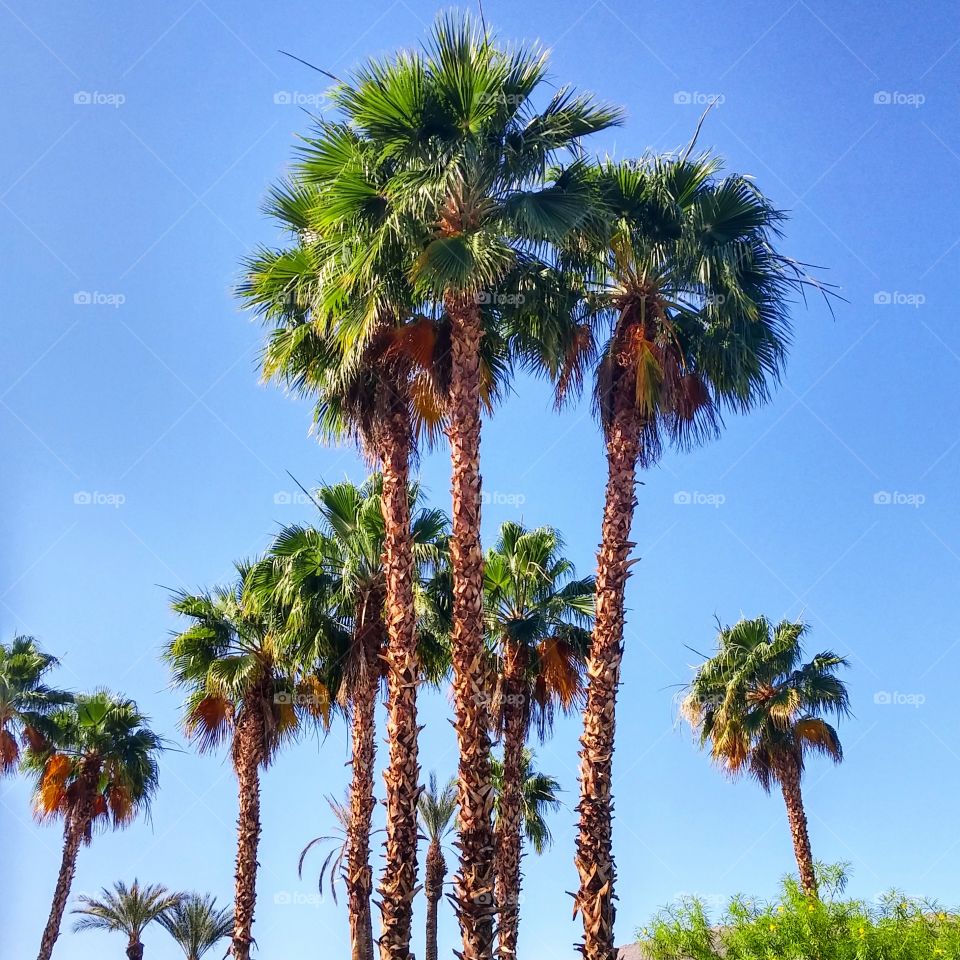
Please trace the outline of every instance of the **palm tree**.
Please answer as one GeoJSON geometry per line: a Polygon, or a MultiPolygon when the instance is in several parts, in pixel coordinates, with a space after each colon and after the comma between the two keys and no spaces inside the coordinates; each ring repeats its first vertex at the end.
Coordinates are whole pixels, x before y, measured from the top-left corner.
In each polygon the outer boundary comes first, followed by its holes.
{"type": "Polygon", "coordinates": [[[185,960],[199,960],[224,938],[231,936],[233,929],[233,913],[230,907],[217,908],[214,896],[189,893],[180,895],[179,900],[157,917],[157,921],[172,937],[184,952],[185,960]]]}
{"type": "Polygon", "coordinates": [[[16,635],[9,645],[0,644],[0,776],[12,773],[17,769],[20,758],[20,744],[24,743],[37,749],[42,749],[48,714],[55,708],[69,703],[72,699],[69,693],[53,689],[45,684],[43,677],[59,663],[56,658],[41,651],[32,637],[16,635]]]}
{"type": "Polygon", "coordinates": [[[441,844],[453,828],[457,810],[457,793],[455,779],[449,780],[441,791],[435,773],[431,773],[427,786],[420,796],[418,805],[420,822],[428,841],[425,869],[426,925],[425,954],[427,960],[438,960],[438,910],[447,871],[447,866],[441,844]]]}
{"type": "MultiPolygon", "coordinates": [[[[560,792],[559,780],[536,769],[535,756],[531,750],[524,748],[521,760],[521,822],[523,836],[531,845],[537,855],[541,855],[552,843],[552,836],[546,817],[548,811],[556,812],[562,804],[556,795],[560,792]]],[[[495,808],[498,820],[501,814],[504,768],[502,762],[493,757],[491,764],[491,781],[497,797],[495,808]]]]}
{"type": "MultiPolygon", "coordinates": [[[[386,538],[380,475],[374,475],[361,488],[347,482],[320,488],[313,494],[322,519],[321,528],[298,526],[284,528],[250,578],[253,592],[265,592],[284,605],[297,631],[308,629],[319,599],[322,616],[335,609],[350,636],[346,649],[339,653],[340,699],[346,709],[352,709],[352,780],[350,790],[350,819],[346,826],[346,881],[354,960],[372,960],[370,832],[374,806],[375,710],[381,679],[388,663],[387,632],[384,619],[388,572],[384,560],[386,538]]],[[[422,571],[425,575],[437,559],[440,545],[445,542],[446,517],[439,511],[419,506],[419,489],[409,488],[407,515],[412,516],[410,534],[416,588],[422,571]]],[[[414,679],[420,676],[420,668],[415,665],[414,679]]],[[[388,737],[395,733],[388,720],[388,737]]],[[[389,785],[391,770],[385,774],[389,785]]]]}
{"type": "Polygon", "coordinates": [[[616,696],[622,659],[625,585],[630,571],[637,467],[655,463],[665,442],[687,447],[716,433],[721,408],[744,411],[765,400],[780,375],[789,331],[788,296],[812,283],[801,266],[778,253],[773,246],[783,217],[748,177],[718,177],[719,162],[707,157],[688,159],[689,148],[683,156],[605,163],[591,172],[604,216],[594,217],[564,253],[572,266],[566,276],[582,273],[591,278],[579,309],[583,322],[558,373],[559,397],[576,392],[589,359],[598,355],[594,399],[605,441],[608,471],[596,583],[596,617],[588,671],[589,680],[581,747],[579,827],[576,862],[581,883],[574,903],[584,922],[584,960],[614,960],[615,868],[612,850],[612,804],[611,785],[616,696]]]}
{"type": "MultiPolygon", "coordinates": [[[[263,250],[248,260],[241,295],[273,327],[263,361],[264,378],[277,380],[316,400],[315,423],[323,440],[354,440],[368,460],[379,464],[382,470],[381,505],[384,521],[384,588],[390,757],[386,777],[388,814],[385,869],[380,887],[384,956],[405,957],[409,951],[413,898],[416,891],[416,805],[419,777],[417,750],[417,678],[414,600],[415,566],[408,495],[409,467],[417,435],[433,436],[440,413],[432,370],[420,358],[444,352],[431,317],[420,314],[395,244],[378,244],[364,283],[353,282],[352,260],[372,248],[365,217],[334,223],[326,215],[333,207],[330,185],[349,175],[377,185],[382,178],[381,160],[346,127],[325,123],[310,145],[310,175],[280,185],[273,193],[268,211],[297,244],[291,250],[263,250]],[[366,330],[359,343],[350,344],[343,331],[366,330]],[[343,161],[351,154],[364,160],[356,169],[343,161]]],[[[369,903],[370,881],[356,888],[355,898],[369,903]]],[[[358,810],[353,833],[363,834],[363,817],[358,810]]],[[[354,937],[355,956],[360,946],[354,937]]]]}
{"type": "Polygon", "coordinates": [[[709,743],[712,759],[732,777],[747,771],[768,793],[775,782],[780,786],[786,807],[803,891],[811,897],[818,894],[801,788],[807,754],[820,753],[839,763],[844,755],[836,729],[823,718],[825,714],[841,718],[850,712],[847,686],[836,675],[837,668],[848,666],[846,659],[826,650],[804,664],[801,643],[809,628],[802,622],[782,621],[775,625],[764,617],[742,620],[719,631],[717,653],[699,667],[681,708],[703,747],[709,743]]]}
{"type": "Polygon", "coordinates": [[[37,960],[50,960],[75,872],[79,846],[90,843],[96,826],[119,828],[131,823],[140,812],[147,812],[158,785],[157,757],[163,748],[163,740],[149,728],[147,719],[133,701],[102,690],[89,694],[77,694],[73,702],[50,713],[47,739],[38,749],[28,748],[23,766],[35,776],[34,807],[40,820],[59,818],[64,821],[64,842],[62,860],[49,916],[42,938],[37,960]]]}
{"type": "MultiPolygon", "coordinates": [[[[546,87],[546,55],[537,49],[502,50],[467,18],[449,15],[438,22],[425,49],[370,64],[331,93],[353,137],[327,137],[305,147],[305,173],[337,171],[323,214],[336,231],[362,220],[370,228],[352,261],[351,277],[376,274],[382,248],[399,249],[416,297],[444,315],[449,339],[448,382],[444,391],[447,435],[451,446],[453,521],[451,555],[454,588],[453,645],[455,724],[459,742],[460,870],[455,887],[466,960],[491,957],[494,938],[494,843],[489,775],[489,712],[486,702],[474,696],[483,666],[483,557],[480,542],[481,485],[479,447],[484,383],[483,340],[497,333],[501,287],[516,287],[518,276],[536,274],[545,242],[558,238],[585,219],[588,198],[578,162],[547,181],[545,173],[561,156],[577,157],[581,138],[619,122],[620,114],[566,88],[555,91],[541,111],[534,108],[532,98],[546,87]],[[378,189],[364,179],[366,151],[387,160],[388,174],[378,189]]],[[[359,323],[341,331],[352,344],[370,340],[370,325],[359,323]]]]}
{"type": "Polygon", "coordinates": [[[234,960],[248,960],[256,900],[257,852],[260,834],[260,771],[268,766],[283,745],[294,738],[308,721],[328,724],[332,705],[329,675],[319,672],[317,665],[326,664],[325,653],[337,647],[335,626],[329,624],[309,636],[294,635],[288,629],[285,612],[276,606],[244,596],[250,566],[237,565],[239,577],[233,586],[192,594],[180,591],[173,595],[172,609],[192,621],[190,627],[170,640],[163,655],[171,667],[174,684],[187,690],[182,723],[186,735],[196,741],[201,751],[214,750],[228,738],[238,784],[239,810],[236,866],[235,919],[232,946],[234,960]]]}
{"type": "Polygon", "coordinates": [[[162,919],[165,913],[179,905],[181,894],[171,893],[161,885],[148,885],[141,887],[136,879],[129,888],[122,882],[117,882],[112,890],[103,887],[100,899],[84,895],[79,898],[81,905],[71,912],[83,915],[74,925],[74,931],[91,930],[101,930],[124,933],[127,937],[126,955],[130,960],[142,960],[144,948],[141,938],[144,930],[151,922],[162,919]]]}
{"type": "Polygon", "coordinates": [[[589,647],[594,585],[593,578],[576,579],[573,564],[562,555],[564,541],[553,527],[529,530],[515,522],[503,523],[497,543],[485,556],[485,615],[488,638],[499,657],[493,701],[494,718],[503,742],[503,763],[500,771],[496,831],[496,900],[499,912],[498,956],[515,958],[519,923],[520,867],[522,844],[524,764],[530,762],[525,747],[531,725],[536,726],[542,742],[552,722],[556,706],[567,712],[582,705],[582,675],[589,647]]]}

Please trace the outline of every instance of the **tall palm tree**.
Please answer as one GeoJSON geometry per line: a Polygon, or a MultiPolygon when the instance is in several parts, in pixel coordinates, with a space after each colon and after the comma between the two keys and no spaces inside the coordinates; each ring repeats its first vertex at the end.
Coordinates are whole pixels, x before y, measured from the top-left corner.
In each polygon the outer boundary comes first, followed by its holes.
{"type": "Polygon", "coordinates": [[[779,379],[789,335],[788,297],[814,283],[801,266],[778,253],[774,246],[783,217],[749,178],[736,175],[718,177],[719,162],[706,156],[689,160],[689,149],[681,156],[606,163],[591,171],[602,216],[592,218],[565,252],[573,268],[566,275],[584,274],[590,279],[580,308],[581,328],[571,340],[566,363],[557,370],[560,397],[577,390],[588,362],[598,356],[594,400],[604,437],[608,473],[597,568],[596,611],[581,748],[579,822],[576,862],[580,880],[574,908],[583,915],[585,960],[614,960],[615,868],[612,850],[612,761],[614,752],[615,708],[623,646],[624,594],[629,571],[637,467],[654,464],[666,442],[687,447],[716,433],[722,408],[742,412],[767,399],[771,386],[779,379]]]}
{"type": "Polygon", "coordinates": [[[223,939],[231,936],[233,929],[233,912],[230,907],[218,908],[214,896],[188,893],[180,895],[179,900],[157,917],[157,921],[171,936],[183,951],[186,960],[200,960],[223,939]]]}
{"type": "Polygon", "coordinates": [[[150,923],[163,917],[165,912],[178,906],[182,895],[170,891],[158,884],[142,886],[136,878],[130,888],[123,882],[116,882],[113,890],[102,888],[100,899],[84,895],[79,898],[80,905],[71,912],[83,915],[74,925],[74,931],[99,930],[124,933],[127,938],[126,954],[129,960],[142,960],[144,948],[141,938],[144,930],[150,923]]]}
{"type": "Polygon", "coordinates": [[[422,793],[418,803],[420,822],[429,843],[426,856],[424,890],[427,903],[426,909],[425,960],[438,960],[438,910],[447,873],[447,866],[442,847],[442,843],[454,827],[457,810],[457,793],[455,780],[451,779],[440,790],[435,773],[431,773],[427,786],[422,793]]]}
{"type": "MultiPolygon", "coordinates": [[[[403,262],[395,243],[370,244],[369,216],[335,222],[327,214],[337,203],[330,186],[352,176],[376,197],[383,174],[382,160],[347,127],[325,123],[310,144],[309,174],[279,186],[272,195],[268,211],[297,245],[282,251],[263,250],[248,260],[241,295],[272,327],[263,362],[264,379],[275,379],[316,400],[315,423],[323,440],[354,440],[369,461],[379,464],[382,471],[381,504],[385,526],[383,555],[390,758],[386,774],[387,833],[385,867],[380,889],[383,926],[380,946],[385,956],[404,958],[409,952],[413,900],[416,889],[416,800],[419,787],[416,640],[414,606],[415,564],[410,536],[409,471],[418,433],[431,437],[440,415],[433,372],[425,358],[443,354],[443,344],[430,317],[422,315],[402,268],[403,262]],[[358,252],[369,261],[362,282],[356,282],[352,264],[358,252]],[[356,343],[343,331],[365,330],[356,343]]],[[[369,882],[356,896],[369,902],[369,882]]],[[[359,814],[354,833],[363,833],[359,814]]]]}
{"type": "Polygon", "coordinates": [[[21,742],[39,749],[43,744],[48,715],[54,709],[70,702],[71,694],[48,687],[43,678],[59,663],[56,658],[41,651],[33,637],[15,636],[9,645],[0,643],[0,776],[13,773],[19,765],[21,742]]]}
{"type": "Polygon", "coordinates": [[[186,735],[196,741],[201,751],[213,750],[228,739],[238,784],[239,810],[235,882],[235,918],[232,946],[234,960],[249,960],[256,898],[257,852],[260,834],[260,771],[268,766],[283,745],[295,737],[307,722],[329,723],[332,702],[330,675],[317,668],[329,662],[329,651],[338,649],[335,623],[306,636],[291,633],[283,609],[245,596],[245,585],[251,567],[238,564],[238,580],[231,586],[198,593],[177,592],[173,596],[172,609],[192,621],[189,627],[169,641],[164,655],[171,668],[174,684],[187,692],[182,723],[186,735]]]}
{"type": "Polygon", "coordinates": [[[101,690],[90,694],[77,694],[71,704],[60,707],[49,715],[48,734],[41,747],[27,749],[23,766],[35,776],[34,804],[36,815],[42,820],[58,818],[64,821],[64,843],[60,870],[47,923],[42,938],[37,960],[50,960],[72,883],[80,846],[91,842],[95,828],[111,826],[117,830],[133,821],[138,813],[147,811],[158,784],[158,757],[164,741],[148,727],[148,720],[131,700],[101,690]]]}
{"type": "Polygon", "coordinates": [[[742,620],[719,631],[716,654],[699,667],[681,708],[703,747],[709,743],[712,759],[732,777],[747,771],[768,793],[774,783],[779,785],[785,802],[802,887],[810,897],[818,894],[801,786],[807,754],[820,752],[839,764],[844,756],[837,731],[823,716],[843,717],[849,713],[849,695],[845,684],[835,673],[848,662],[830,651],[821,652],[804,664],[802,642],[809,628],[804,622],[782,621],[775,625],[764,617],[742,620]]]}
{"type": "MultiPolygon", "coordinates": [[[[521,760],[521,815],[522,833],[537,855],[541,855],[552,843],[553,838],[547,822],[547,813],[557,811],[562,805],[557,795],[560,791],[559,782],[553,777],[536,769],[535,756],[531,750],[524,749],[521,760]]],[[[491,780],[497,796],[496,811],[498,820],[501,814],[500,802],[503,795],[504,764],[494,756],[491,763],[491,780]]]]}
{"type": "Polygon", "coordinates": [[[595,586],[592,578],[576,579],[573,564],[563,556],[563,541],[555,528],[545,527],[529,530],[517,522],[503,523],[497,543],[485,556],[485,628],[498,660],[493,705],[494,718],[503,742],[503,761],[499,776],[496,831],[496,901],[499,912],[498,955],[505,958],[515,957],[519,923],[523,810],[524,765],[530,761],[525,746],[532,724],[544,739],[556,706],[567,712],[582,705],[582,677],[589,647],[595,586]]]}
{"type": "MultiPolygon", "coordinates": [[[[444,391],[447,435],[451,446],[453,523],[451,550],[454,589],[453,644],[455,723],[459,744],[460,868],[455,887],[466,960],[491,957],[494,943],[493,800],[489,787],[489,709],[475,693],[483,668],[483,557],[480,542],[480,427],[484,386],[483,345],[500,315],[500,287],[517,287],[519,276],[537,274],[545,241],[557,239],[584,220],[588,196],[576,161],[549,181],[545,175],[557,158],[579,156],[580,138],[618,123],[620,114],[566,88],[546,94],[543,109],[534,107],[534,98],[546,88],[546,54],[534,48],[501,49],[466,17],[449,15],[437,22],[424,49],[369,64],[331,93],[354,139],[388,160],[388,176],[376,190],[363,177],[362,154],[347,137],[329,138],[305,148],[307,175],[313,164],[324,176],[333,164],[343,175],[333,185],[323,215],[335,226],[364,220],[372,227],[353,261],[353,275],[367,276],[378,269],[377,252],[397,238],[415,294],[445,316],[449,338],[448,382],[444,391]]],[[[354,342],[369,340],[369,325],[358,324],[343,333],[354,342]]]]}
{"type": "MultiPolygon", "coordinates": [[[[389,665],[385,607],[388,571],[384,562],[386,533],[382,503],[382,477],[376,474],[360,487],[348,482],[322,487],[313,495],[321,516],[321,528],[294,526],[284,528],[250,578],[254,592],[265,593],[284,605],[297,632],[309,627],[319,596],[322,616],[333,608],[347,629],[350,641],[340,655],[340,697],[345,709],[352,711],[352,780],[350,790],[350,819],[346,827],[346,881],[354,960],[372,959],[370,833],[374,807],[375,713],[378,692],[385,665],[389,665]]],[[[409,535],[414,563],[415,591],[421,575],[433,566],[445,541],[446,519],[442,512],[421,506],[418,488],[409,488],[407,514],[412,517],[409,535]]],[[[421,672],[415,663],[414,680],[421,672]]]]}

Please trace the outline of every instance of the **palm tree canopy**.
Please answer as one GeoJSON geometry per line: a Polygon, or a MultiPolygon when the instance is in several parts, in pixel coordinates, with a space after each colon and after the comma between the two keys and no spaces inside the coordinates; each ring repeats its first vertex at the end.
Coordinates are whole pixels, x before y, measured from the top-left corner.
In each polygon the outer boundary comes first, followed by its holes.
{"type": "Polygon", "coordinates": [[[174,684],[187,690],[183,721],[184,732],[198,741],[201,750],[214,749],[230,734],[243,710],[255,708],[264,715],[263,734],[264,764],[269,763],[280,746],[312,722],[328,725],[332,701],[328,678],[314,667],[324,661],[317,651],[331,641],[327,634],[319,632],[309,636],[289,629],[285,609],[260,597],[251,598],[246,590],[252,567],[241,563],[237,568],[239,576],[232,586],[194,593],[183,591],[173,594],[172,609],[192,621],[188,628],[171,639],[163,653],[172,670],[174,684]]]}
{"type": "MultiPolygon", "coordinates": [[[[536,770],[534,754],[528,749],[524,749],[521,762],[521,811],[524,834],[538,855],[552,844],[552,836],[546,817],[548,812],[558,810],[562,803],[557,796],[560,791],[559,781],[551,776],[536,770]]],[[[499,816],[499,802],[503,781],[503,763],[493,756],[491,762],[491,779],[497,799],[496,808],[499,816]]]]}
{"type": "Polygon", "coordinates": [[[688,150],[681,156],[648,155],[639,160],[607,161],[589,170],[601,210],[564,251],[572,274],[590,278],[577,311],[581,326],[569,343],[565,362],[554,371],[560,398],[579,389],[589,362],[597,359],[594,404],[604,430],[610,429],[618,388],[630,391],[640,424],[643,463],[656,461],[664,441],[685,446],[713,436],[723,408],[742,412],[767,399],[771,384],[778,382],[790,337],[789,306],[791,297],[809,287],[825,290],[799,263],[779,253],[775,246],[785,214],[774,207],[749,176],[720,176],[721,161],[706,154],[690,159],[688,150]]]}
{"type": "Polygon", "coordinates": [[[157,921],[181,947],[187,960],[199,960],[221,940],[231,935],[233,930],[233,913],[231,907],[217,908],[214,896],[189,893],[180,895],[176,903],[170,906],[157,917],[157,921]]]}
{"type": "Polygon", "coordinates": [[[68,817],[83,804],[92,800],[92,823],[87,825],[85,839],[89,842],[92,826],[111,824],[115,828],[127,825],[140,811],[147,811],[158,786],[158,757],[164,746],[163,739],[149,728],[148,720],[131,700],[100,690],[90,694],[76,694],[73,703],[59,708],[49,715],[49,740],[39,749],[29,749],[23,764],[35,777],[34,804],[38,818],[68,817]]]}
{"type": "Polygon", "coordinates": [[[458,807],[456,778],[450,778],[441,790],[435,773],[431,772],[427,786],[422,792],[418,801],[418,811],[421,824],[429,841],[442,841],[454,827],[458,807]]]}
{"type": "Polygon", "coordinates": [[[45,676],[58,664],[58,660],[40,649],[33,637],[16,635],[9,644],[0,644],[0,776],[16,770],[20,757],[20,741],[40,749],[48,730],[48,715],[54,709],[71,702],[72,694],[49,687],[44,681],[45,676]]]}
{"type": "Polygon", "coordinates": [[[102,888],[100,898],[82,895],[78,899],[81,905],[71,912],[82,915],[74,924],[74,931],[94,929],[121,932],[127,935],[131,942],[138,942],[144,930],[149,923],[162,918],[165,912],[180,904],[181,895],[170,891],[158,884],[141,886],[136,878],[129,887],[123,882],[116,882],[113,890],[102,888]]]}
{"type": "Polygon", "coordinates": [[[792,760],[802,774],[807,753],[821,753],[839,763],[843,758],[842,747],[836,730],[824,717],[842,717],[849,714],[849,697],[846,685],[835,673],[849,662],[831,651],[823,651],[804,664],[802,641],[809,627],[802,622],[781,621],[775,625],[764,617],[742,620],[719,631],[717,653],[699,667],[681,707],[703,746],[709,744],[712,758],[732,776],[747,770],[767,791],[778,778],[777,770],[785,760],[792,760]]]}
{"type": "Polygon", "coordinates": [[[589,647],[594,608],[595,583],[592,577],[577,579],[573,563],[563,556],[564,544],[559,532],[550,526],[529,530],[519,523],[506,522],[501,527],[497,544],[487,552],[484,565],[485,620],[488,639],[492,647],[502,655],[505,644],[512,644],[521,651],[526,665],[524,680],[528,688],[530,708],[542,738],[551,724],[555,706],[568,712],[581,704],[583,690],[582,677],[589,647]]]}
{"type": "MultiPolygon", "coordinates": [[[[359,486],[347,481],[318,488],[312,496],[320,514],[320,527],[294,525],[282,528],[262,561],[251,570],[246,592],[255,600],[281,605],[292,631],[336,639],[333,660],[336,665],[341,702],[348,702],[364,668],[363,652],[354,641],[367,626],[376,625],[383,641],[382,616],[387,589],[383,561],[385,530],[381,501],[382,480],[378,473],[359,486]]],[[[429,580],[442,563],[446,540],[447,519],[441,511],[424,506],[420,488],[411,484],[410,491],[412,549],[420,580],[429,580]]],[[[422,650],[425,672],[431,676],[443,670],[434,661],[443,656],[434,637],[422,650]]]]}

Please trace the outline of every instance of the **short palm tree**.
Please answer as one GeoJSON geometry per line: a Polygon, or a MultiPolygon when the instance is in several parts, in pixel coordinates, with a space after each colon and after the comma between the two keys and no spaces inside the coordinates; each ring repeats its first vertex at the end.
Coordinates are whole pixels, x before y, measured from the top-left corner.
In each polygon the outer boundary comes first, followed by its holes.
{"type": "Polygon", "coordinates": [[[518,932],[525,764],[530,762],[525,746],[531,726],[535,726],[542,740],[550,727],[556,707],[568,712],[582,705],[582,676],[589,648],[594,598],[593,578],[576,579],[574,566],[563,554],[563,540],[553,527],[526,529],[521,523],[509,522],[502,524],[497,542],[484,558],[486,632],[497,659],[493,699],[494,717],[503,742],[503,761],[499,776],[497,827],[496,900],[499,912],[498,955],[504,958],[516,957],[518,932]]]}
{"type": "Polygon", "coordinates": [[[157,917],[157,921],[171,936],[183,951],[186,960],[200,960],[223,939],[231,936],[233,929],[233,913],[230,907],[218,908],[214,896],[188,893],[180,895],[177,901],[157,917]]]}
{"type": "MultiPolygon", "coordinates": [[[[350,819],[346,826],[346,881],[354,960],[368,960],[372,957],[370,832],[374,807],[375,711],[380,682],[389,661],[385,609],[388,571],[384,562],[386,535],[382,502],[382,477],[376,474],[360,487],[348,482],[321,487],[313,495],[321,516],[320,528],[297,526],[284,528],[250,578],[254,593],[264,593],[285,606],[296,631],[308,630],[319,602],[321,617],[333,611],[343,625],[349,642],[338,655],[340,701],[352,714],[352,780],[350,788],[350,819]]],[[[416,487],[408,489],[407,515],[412,517],[410,531],[416,591],[420,575],[432,568],[445,541],[446,517],[439,511],[420,506],[420,493],[416,487]]],[[[415,681],[421,674],[415,661],[415,681]]],[[[396,734],[388,719],[388,734],[396,734]]],[[[385,775],[389,784],[391,767],[385,775]]]]}
{"type": "Polygon", "coordinates": [[[594,400],[604,437],[608,471],[597,572],[596,613],[581,749],[579,828],[576,862],[581,883],[574,902],[584,921],[584,960],[614,960],[615,870],[612,848],[612,774],[616,697],[622,660],[625,586],[629,573],[637,467],[654,464],[666,443],[687,447],[716,433],[722,408],[743,412],[765,400],[780,374],[789,337],[788,298],[812,283],[801,266],[778,253],[774,245],[783,216],[747,176],[718,176],[719,162],[709,157],[688,159],[689,150],[682,156],[605,163],[591,171],[602,216],[593,217],[563,254],[571,263],[567,276],[584,275],[589,279],[579,311],[584,323],[571,341],[566,362],[556,370],[560,396],[576,392],[589,359],[597,357],[594,400]]]}
{"type": "Polygon", "coordinates": [[[709,745],[712,759],[732,777],[747,771],[768,793],[774,783],[780,786],[786,806],[803,891],[812,897],[818,894],[801,788],[806,756],[818,752],[839,763],[844,755],[837,732],[824,716],[842,717],[849,713],[849,695],[844,682],[835,675],[838,668],[847,666],[847,660],[829,651],[817,654],[810,662],[803,663],[802,641],[809,628],[804,623],[784,621],[774,625],[763,616],[720,629],[716,654],[699,667],[681,708],[703,746],[709,745]]]}
{"type": "Polygon", "coordinates": [[[170,892],[161,885],[141,886],[136,878],[129,888],[124,882],[117,882],[112,890],[103,887],[99,898],[84,895],[79,898],[80,906],[71,911],[82,916],[74,925],[74,931],[99,930],[123,933],[127,938],[126,954],[129,960],[142,960],[144,948],[141,938],[144,930],[151,922],[161,919],[166,911],[173,909],[179,904],[182,895],[170,892]]]}
{"type": "Polygon", "coordinates": [[[172,609],[192,622],[186,630],[170,639],[164,655],[172,670],[174,685],[187,691],[182,724],[186,735],[196,741],[201,751],[213,750],[228,739],[238,784],[239,808],[236,866],[235,923],[232,942],[233,960],[248,960],[256,900],[257,852],[260,834],[260,771],[268,766],[279,750],[309,723],[328,724],[333,703],[328,674],[320,674],[316,665],[328,662],[320,652],[335,649],[334,627],[305,636],[290,632],[285,612],[275,605],[244,596],[250,566],[238,565],[239,578],[232,586],[194,594],[179,592],[173,595],[172,609]]]}
{"type": "Polygon", "coordinates": [[[59,663],[56,658],[43,652],[31,636],[15,636],[9,645],[0,643],[0,776],[14,772],[19,764],[22,742],[38,749],[42,747],[48,714],[54,709],[71,701],[71,694],[48,687],[43,678],[59,663]]]}
{"type": "Polygon", "coordinates": [[[443,841],[454,828],[457,811],[457,799],[456,782],[452,778],[440,789],[435,773],[431,773],[427,786],[422,792],[418,803],[420,823],[428,841],[426,858],[424,891],[427,904],[426,909],[425,960],[438,960],[438,910],[447,873],[447,866],[442,847],[443,841]]]}
{"type": "Polygon", "coordinates": [[[132,701],[100,690],[92,694],[77,694],[73,703],[60,707],[49,715],[48,736],[38,749],[29,748],[24,759],[25,768],[35,776],[34,811],[41,820],[58,818],[64,821],[64,842],[62,860],[49,916],[41,941],[38,960],[49,960],[56,942],[75,870],[79,846],[90,843],[95,828],[111,826],[118,830],[133,821],[138,813],[148,811],[158,783],[158,757],[164,741],[149,728],[147,719],[132,701]]]}
{"type": "MultiPolygon", "coordinates": [[[[399,248],[417,299],[445,316],[449,333],[448,389],[443,392],[452,467],[453,650],[455,722],[460,750],[460,869],[455,887],[466,960],[491,957],[494,943],[494,844],[491,795],[488,788],[490,748],[488,707],[475,693],[483,666],[483,556],[480,541],[480,431],[485,372],[482,360],[485,338],[498,335],[500,287],[513,285],[519,272],[535,272],[544,246],[584,220],[589,193],[582,188],[578,163],[548,179],[547,172],[557,158],[578,158],[581,138],[617,123],[621,114],[565,87],[547,94],[539,110],[533,102],[546,88],[546,54],[535,48],[503,49],[467,18],[450,14],[437,22],[424,49],[367,65],[331,94],[353,136],[391,164],[385,182],[375,190],[362,178],[363,162],[346,138],[336,138],[331,149],[306,146],[304,169],[319,168],[323,176],[333,163],[344,172],[327,199],[326,216],[336,227],[363,220],[372,226],[353,261],[354,275],[367,276],[379,270],[378,253],[388,243],[399,248]]],[[[355,342],[370,339],[370,325],[360,324],[346,334],[355,342]]]]}

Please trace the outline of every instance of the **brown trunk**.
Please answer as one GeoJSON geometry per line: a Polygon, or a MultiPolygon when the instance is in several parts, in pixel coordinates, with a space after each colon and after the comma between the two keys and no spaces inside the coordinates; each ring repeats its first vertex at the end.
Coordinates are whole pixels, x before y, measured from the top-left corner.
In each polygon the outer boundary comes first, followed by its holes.
{"type": "Polygon", "coordinates": [[[360,627],[356,640],[362,649],[363,671],[353,697],[352,743],[352,779],[350,789],[350,821],[347,833],[346,881],[351,935],[352,960],[370,960],[372,948],[371,916],[372,870],[370,862],[370,834],[374,807],[375,713],[381,666],[382,639],[381,598],[376,598],[369,606],[367,623],[360,627]]]}
{"type": "Polygon", "coordinates": [[[75,872],[77,855],[88,825],[89,815],[76,811],[68,820],[64,832],[64,841],[61,865],[48,920],[42,938],[38,960],[49,960],[60,931],[60,926],[75,872]]]}
{"type": "Polygon", "coordinates": [[[814,897],[818,896],[818,891],[805,811],[802,796],[799,768],[794,760],[787,759],[777,766],[776,773],[781,785],[783,797],[786,805],[792,840],[802,888],[807,895],[814,897]]]}
{"type": "Polygon", "coordinates": [[[232,960],[249,960],[252,941],[252,929],[256,902],[257,854],[261,829],[260,818],[260,792],[259,773],[264,753],[264,724],[261,699],[252,696],[244,707],[236,729],[233,747],[233,758],[238,780],[239,811],[235,882],[235,912],[232,951],[232,960]]]}
{"type": "Polygon", "coordinates": [[[420,791],[418,758],[416,617],[414,606],[414,567],[408,485],[409,463],[412,447],[411,429],[406,407],[397,407],[385,424],[380,458],[383,478],[382,505],[385,526],[384,563],[386,583],[387,671],[389,760],[384,775],[386,786],[386,822],[385,863],[380,885],[382,924],[380,947],[382,960],[409,960],[412,928],[413,902],[417,887],[417,803],[420,791]]]}
{"type": "Polygon", "coordinates": [[[586,960],[617,960],[614,939],[614,898],[615,866],[612,848],[612,825],[613,807],[611,787],[615,723],[615,705],[622,659],[625,585],[629,575],[630,533],[635,503],[635,474],[639,448],[639,429],[634,410],[631,379],[624,377],[614,398],[615,408],[607,438],[608,476],[597,569],[595,625],[587,668],[588,685],[581,744],[579,822],[576,863],[581,884],[575,898],[575,911],[581,912],[585,936],[579,948],[586,960]]]}
{"type": "Polygon", "coordinates": [[[142,960],[144,952],[144,945],[138,939],[128,943],[126,950],[126,953],[128,960],[142,960]]]}
{"type": "Polygon", "coordinates": [[[494,798],[489,775],[490,740],[487,696],[484,687],[483,604],[483,562],[480,538],[481,500],[480,451],[481,415],[480,371],[481,313],[473,298],[448,296],[444,302],[451,320],[451,373],[448,435],[451,449],[452,513],[451,567],[453,574],[453,615],[452,652],[455,723],[459,749],[458,784],[460,869],[455,881],[456,905],[463,938],[463,960],[490,960],[493,954],[495,905],[493,866],[494,853],[493,810],[494,798]]]}
{"type": "Polygon", "coordinates": [[[425,883],[426,913],[426,933],[425,948],[426,960],[438,960],[438,911],[447,869],[446,862],[438,838],[432,838],[427,853],[425,883]]]}
{"type": "Polygon", "coordinates": [[[77,854],[89,831],[93,818],[96,790],[100,776],[100,764],[95,760],[89,759],[84,762],[76,785],[79,796],[73,811],[68,815],[64,830],[64,844],[60,869],[48,920],[42,937],[38,960],[49,960],[59,935],[62,918],[69,895],[76,867],[77,854]]]}
{"type": "Polygon", "coordinates": [[[503,775],[496,832],[496,901],[499,912],[498,935],[498,956],[504,960],[513,960],[516,956],[518,934],[522,844],[522,758],[526,737],[527,705],[523,678],[526,663],[523,648],[506,640],[504,654],[504,675],[502,683],[503,749],[503,775]]]}

